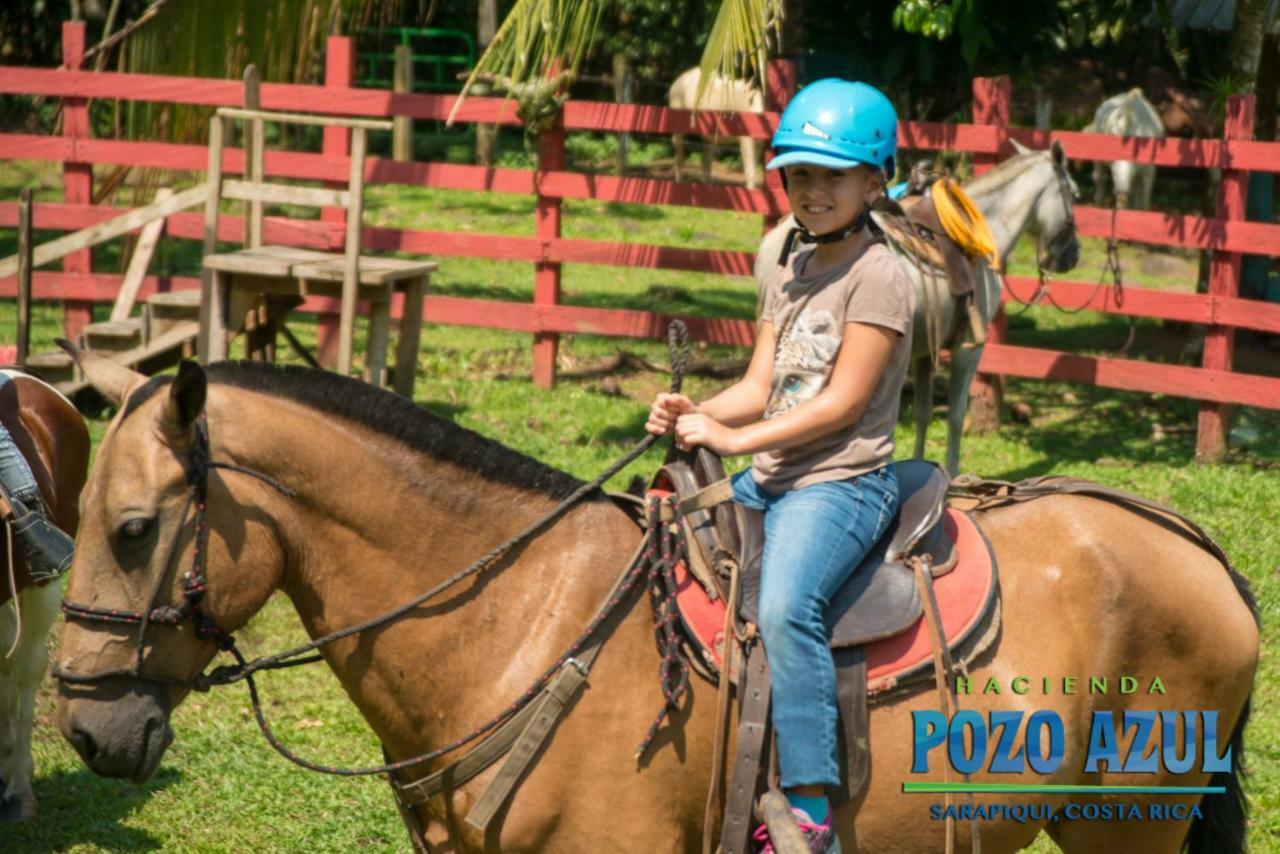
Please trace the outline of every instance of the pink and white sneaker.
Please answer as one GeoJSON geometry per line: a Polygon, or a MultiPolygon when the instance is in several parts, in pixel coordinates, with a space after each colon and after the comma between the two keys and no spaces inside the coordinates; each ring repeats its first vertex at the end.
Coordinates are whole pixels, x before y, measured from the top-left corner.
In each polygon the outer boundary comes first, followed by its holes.
{"type": "MultiPolygon", "coordinates": [[[[842,854],[839,840],[829,823],[816,824],[806,812],[794,807],[792,811],[798,827],[807,842],[812,854],[842,854]]],[[[767,827],[762,824],[754,832],[753,839],[762,845],[757,854],[775,854],[775,850],[769,837],[767,827]]]]}

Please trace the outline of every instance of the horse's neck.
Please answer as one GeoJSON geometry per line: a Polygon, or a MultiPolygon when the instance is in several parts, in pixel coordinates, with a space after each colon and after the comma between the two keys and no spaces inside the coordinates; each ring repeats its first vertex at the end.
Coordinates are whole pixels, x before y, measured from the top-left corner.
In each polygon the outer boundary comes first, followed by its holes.
{"type": "Polygon", "coordinates": [[[973,200],[986,219],[994,237],[1002,262],[1007,258],[1031,220],[1037,202],[1045,187],[1047,170],[1052,168],[1052,164],[1045,160],[1012,175],[1006,183],[992,184],[984,181],[979,190],[972,191],[973,200]]]}
{"type": "MultiPolygon", "coordinates": [[[[276,504],[283,553],[291,556],[283,585],[312,638],[364,621],[411,599],[472,562],[534,521],[556,503],[554,498],[533,490],[495,483],[455,465],[406,449],[394,440],[350,424],[332,425],[296,404],[276,402],[271,425],[254,446],[229,447],[236,462],[257,468],[300,490],[298,498],[276,504]]],[[[390,625],[335,643],[324,650],[329,663],[384,742],[397,753],[420,749],[423,735],[433,745],[458,736],[477,708],[492,711],[494,694],[514,698],[582,631],[640,537],[633,523],[606,498],[584,502],[479,575],[452,588],[390,625]],[[417,717],[430,708],[431,720],[417,717]]]]}

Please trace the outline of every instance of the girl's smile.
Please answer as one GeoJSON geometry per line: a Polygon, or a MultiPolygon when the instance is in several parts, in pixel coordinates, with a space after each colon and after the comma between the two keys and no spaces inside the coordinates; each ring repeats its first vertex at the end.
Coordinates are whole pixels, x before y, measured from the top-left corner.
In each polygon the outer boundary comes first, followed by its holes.
{"type": "Polygon", "coordinates": [[[787,195],[795,216],[811,233],[822,234],[837,230],[851,223],[873,198],[873,171],[865,167],[838,169],[805,164],[784,167],[787,180],[787,195]]]}

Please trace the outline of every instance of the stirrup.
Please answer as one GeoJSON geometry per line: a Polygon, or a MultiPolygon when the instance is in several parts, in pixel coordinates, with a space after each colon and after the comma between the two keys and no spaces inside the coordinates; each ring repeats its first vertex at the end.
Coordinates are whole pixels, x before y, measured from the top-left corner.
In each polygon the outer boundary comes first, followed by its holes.
{"type": "Polygon", "coordinates": [[[11,508],[10,528],[16,539],[22,546],[32,583],[43,584],[56,580],[69,570],[74,554],[74,540],[51,523],[38,502],[29,510],[20,499],[16,499],[11,508]]]}

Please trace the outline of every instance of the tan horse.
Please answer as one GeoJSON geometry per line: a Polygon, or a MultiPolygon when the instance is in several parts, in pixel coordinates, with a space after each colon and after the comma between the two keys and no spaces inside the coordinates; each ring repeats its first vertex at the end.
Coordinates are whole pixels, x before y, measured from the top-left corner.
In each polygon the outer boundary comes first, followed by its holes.
{"type": "MultiPolygon", "coordinates": [[[[108,430],[88,486],[68,599],[78,606],[132,611],[182,600],[180,577],[192,559],[192,526],[179,524],[188,492],[183,468],[204,413],[213,460],[247,467],[297,490],[293,498],[242,472],[213,469],[209,482],[206,614],[229,632],[243,626],[277,588],[287,593],[312,638],[365,620],[441,581],[538,517],[578,483],[572,477],[423,411],[395,396],[329,373],[242,364],[186,365],[176,380],[145,378],[86,355],[81,363],[97,389],[126,403],[108,430]]],[[[972,710],[1051,708],[1066,722],[1068,758],[1077,758],[1094,709],[1163,708],[1218,710],[1223,736],[1234,731],[1237,748],[1258,655],[1258,627],[1232,576],[1218,561],[1167,525],[1086,497],[1056,496],[984,514],[981,521],[1000,561],[1004,617],[1000,639],[970,672],[975,686],[996,678],[1003,693],[962,698],[972,710]],[[1168,695],[1063,695],[1062,677],[1160,677],[1168,695]],[[1054,681],[1050,694],[1013,695],[1008,686],[1017,675],[1054,681]]],[[[567,648],[620,574],[642,536],[625,512],[598,492],[485,574],[390,625],[333,643],[324,657],[393,758],[404,758],[441,746],[500,711],[567,648]]],[[[640,762],[632,754],[663,699],[654,676],[658,661],[648,608],[634,599],[623,616],[607,624],[608,638],[581,695],[486,840],[461,821],[496,769],[418,811],[436,851],[691,852],[699,850],[713,744],[715,690],[696,680],[689,699],[640,762]]],[[[154,773],[170,740],[169,714],[189,690],[179,684],[199,675],[217,651],[188,624],[148,628],[140,677],[60,683],[58,719],[63,733],[95,772],[142,781],[154,773]]],[[[911,710],[933,708],[933,693],[921,691],[872,709],[873,768],[866,798],[838,809],[836,823],[846,851],[917,852],[943,848],[944,824],[928,819],[929,800],[900,793],[911,774],[911,710]]],[[[1188,821],[1081,822],[1049,827],[1065,851],[1177,851],[1188,830],[1188,821]]],[[[81,677],[133,668],[135,627],[69,619],[59,653],[59,671],[81,677]]],[[[1046,822],[991,821],[980,824],[984,852],[1010,852],[1028,843],[1046,822]]],[[[1086,774],[1070,762],[1050,778],[979,775],[974,779],[1035,783],[1131,783],[1126,774],[1086,774]]],[[[1203,808],[1225,815],[1230,832],[1244,832],[1236,796],[1205,799],[1203,808]]],[[[1142,775],[1142,784],[1204,785],[1208,773],[1142,775]]],[[[1027,796],[1027,803],[1064,803],[1061,797],[1027,796]]]]}

